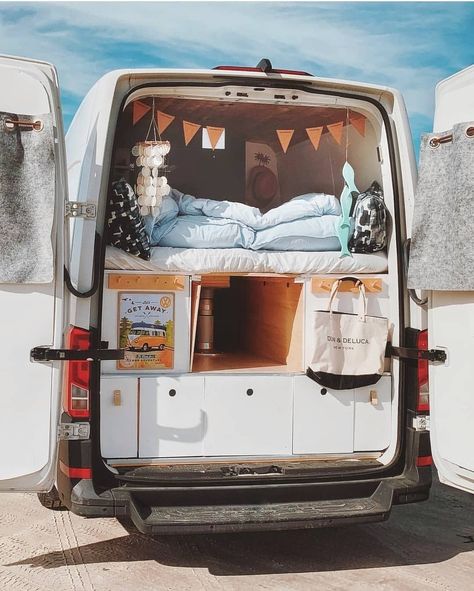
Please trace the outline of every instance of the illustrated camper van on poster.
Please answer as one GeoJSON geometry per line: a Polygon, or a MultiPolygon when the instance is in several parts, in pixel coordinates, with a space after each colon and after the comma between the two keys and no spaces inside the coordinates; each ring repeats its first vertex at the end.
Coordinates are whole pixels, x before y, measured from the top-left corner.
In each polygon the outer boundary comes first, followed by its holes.
{"type": "Polygon", "coordinates": [[[118,293],[119,308],[118,346],[126,350],[124,359],[117,362],[118,369],[134,369],[147,370],[172,369],[174,365],[174,294],[163,293],[118,293]]]}

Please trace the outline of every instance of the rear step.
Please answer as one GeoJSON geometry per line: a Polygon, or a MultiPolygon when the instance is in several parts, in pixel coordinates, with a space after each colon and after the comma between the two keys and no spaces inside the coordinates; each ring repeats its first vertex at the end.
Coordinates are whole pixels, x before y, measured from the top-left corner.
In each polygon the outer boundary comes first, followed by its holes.
{"type": "Polygon", "coordinates": [[[129,515],[134,524],[140,532],[150,535],[171,533],[176,534],[270,530],[298,529],[350,524],[360,522],[377,522],[388,518],[392,504],[393,490],[387,483],[381,482],[371,496],[358,498],[286,502],[254,504],[155,506],[149,506],[141,501],[132,493],[129,497],[129,515]]]}

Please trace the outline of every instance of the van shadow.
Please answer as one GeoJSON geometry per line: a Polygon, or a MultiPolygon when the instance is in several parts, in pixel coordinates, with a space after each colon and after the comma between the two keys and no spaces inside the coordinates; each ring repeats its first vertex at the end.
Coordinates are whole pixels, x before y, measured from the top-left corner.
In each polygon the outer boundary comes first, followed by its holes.
{"type": "MultiPolygon", "coordinates": [[[[95,564],[116,562],[155,561],[166,566],[185,568],[207,568],[210,573],[216,576],[321,572],[436,563],[446,561],[460,553],[474,550],[474,502],[471,496],[436,484],[430,501],[424,503],[395,507],[389,521],[378,524],[310,530],[233,534],[147,537],[126,526],[130,534],[118,538],[79,546],[81,557],[85,564],[95,564]]],[[[6,565],[24,565],[46,569],[56,568],[62,564],[63,552],[51,552],[6,565]]]]}

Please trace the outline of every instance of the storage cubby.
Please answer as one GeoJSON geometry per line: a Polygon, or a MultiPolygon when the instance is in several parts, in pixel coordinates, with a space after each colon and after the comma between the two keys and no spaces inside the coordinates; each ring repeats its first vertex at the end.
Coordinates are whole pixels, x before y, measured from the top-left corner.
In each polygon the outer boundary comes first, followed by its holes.
{"type": "MultiPolygon", "coordinates": [[[[296,283],[293,278],[283,277],[231,277],[227,287],[213,289],[212,302],[198,312],[196,332],[198,338],[195,343],[192,367],[192,372],[235,371],[279,373],[292,372],[299,372],[303,370],[303,320],[304,308],[303,304],[304,292],[302,283],[296,283]],[[212,349],[204,352],[198,348],[200,328],[204,323],[208,332],[212,329],[212,349]],[[209,305],[212,309],[209,314],[209,305]]],[[[209,300],[208,287],[200,291],[209,300]]]]}

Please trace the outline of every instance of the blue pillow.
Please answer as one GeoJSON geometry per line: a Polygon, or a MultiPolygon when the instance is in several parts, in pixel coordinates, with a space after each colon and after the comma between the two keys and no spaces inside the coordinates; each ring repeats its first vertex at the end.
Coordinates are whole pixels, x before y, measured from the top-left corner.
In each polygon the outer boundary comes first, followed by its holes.
{"type": "Polygon", "coordinates": [[[336,251],[340,250],[340,244],[337,234],[337,228],[340,221],[340,216],[334,215],[325,215],[320,217],[315,217],[300,219],[284,223],[281,223],[276,226],[256,232],[255,239],[251,248],[257,250],[300,251],[336,251]]]}

